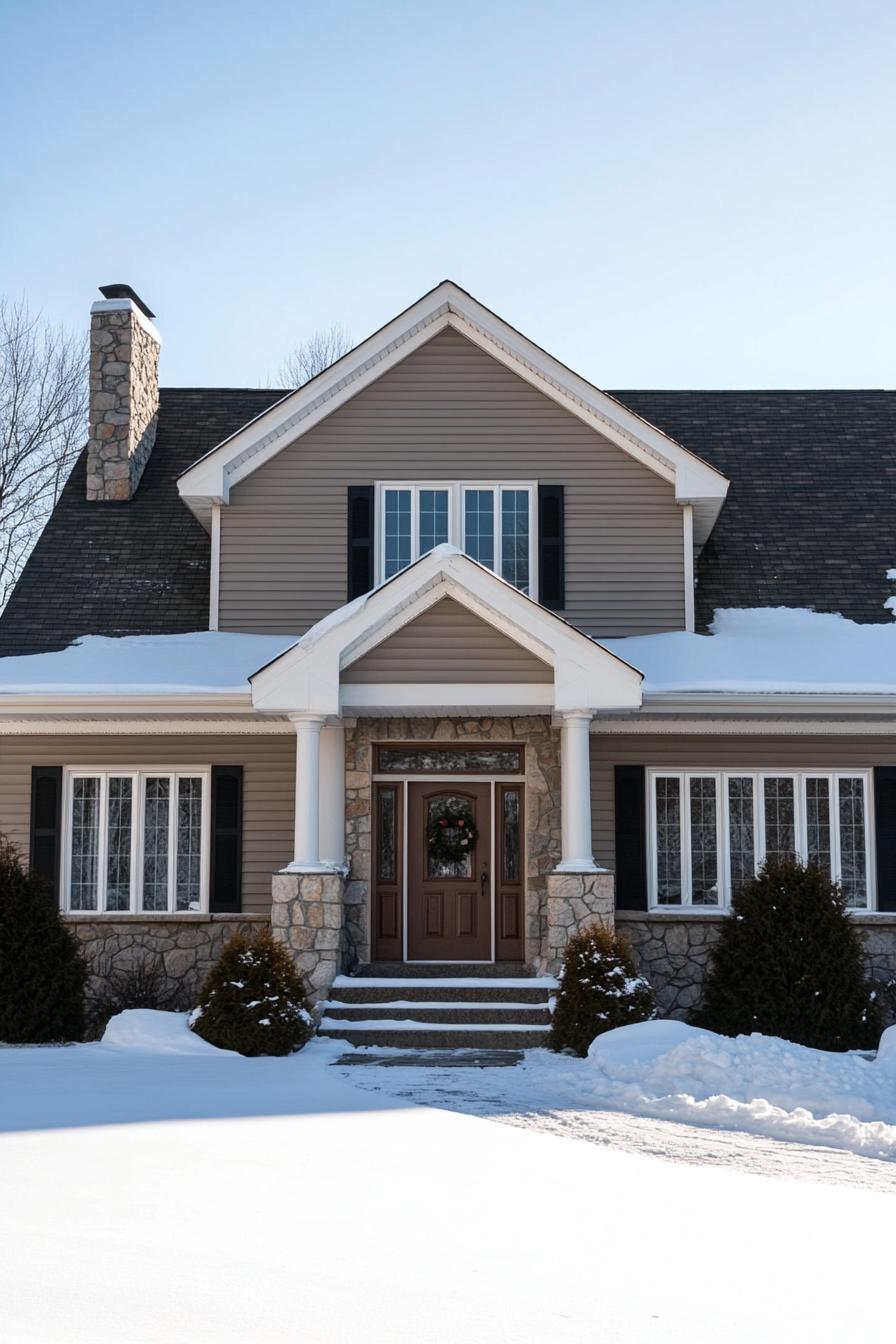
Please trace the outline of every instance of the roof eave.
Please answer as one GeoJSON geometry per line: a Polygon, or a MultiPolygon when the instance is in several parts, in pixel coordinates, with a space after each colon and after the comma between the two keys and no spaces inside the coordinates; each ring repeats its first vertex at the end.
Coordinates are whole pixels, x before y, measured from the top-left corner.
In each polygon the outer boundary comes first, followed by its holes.
{"type": "Polygon", "coordinates": [[[561,363],[451,281],[445,281],[298,390],[285,397],[211,450],[178,478],[178,491],[201,522],[209,515],[211,501],[227,504],[230,488],[330,414],[448,325],[462,331],[466,336],[674,486],[677,502],[695,504],[696,542],[704,541],[727,493],[728,480],[711,465],[561,363]]]}
{"type": "Polygon", "coordinates": [[[896,714],[896,692],[800,692],[778,691],[756,692],[688,692],[645,693],[640,713],[689,714],[699,715],[730,712],[748,715],[776,713],[817,714],[866,714],[871,712],[896,714]]]}

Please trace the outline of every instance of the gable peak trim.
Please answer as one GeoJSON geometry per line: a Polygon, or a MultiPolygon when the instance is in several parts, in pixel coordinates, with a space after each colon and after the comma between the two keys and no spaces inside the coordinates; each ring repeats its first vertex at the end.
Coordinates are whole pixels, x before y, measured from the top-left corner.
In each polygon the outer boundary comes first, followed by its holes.
{"type": "Polygon", "coordinates": [[[707,501],[710,527],[727,493],[728,482],[716,469],[557,360],[454,283],[446,280],[302,387],[290,393],[210,451],[178,478],[178,489],[186,504],[207,524],[212,502],[228,503],[229,489],[443,330],[453,328],[661,477],[674,484],[679,502],[707,501]]]}

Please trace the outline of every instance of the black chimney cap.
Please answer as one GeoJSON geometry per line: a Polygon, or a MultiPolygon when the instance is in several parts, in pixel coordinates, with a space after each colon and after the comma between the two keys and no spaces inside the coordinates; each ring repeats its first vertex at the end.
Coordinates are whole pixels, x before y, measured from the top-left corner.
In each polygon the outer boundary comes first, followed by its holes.
{"type": "Polygon", "coordinates": [[[136,293],[132,287],[126,284],[112,284],[99,287],[100,291],[106,299],[116,299],[123,298],[130,299],[144,314],[150,320],[154,319],[155,315],[136,293]]]}

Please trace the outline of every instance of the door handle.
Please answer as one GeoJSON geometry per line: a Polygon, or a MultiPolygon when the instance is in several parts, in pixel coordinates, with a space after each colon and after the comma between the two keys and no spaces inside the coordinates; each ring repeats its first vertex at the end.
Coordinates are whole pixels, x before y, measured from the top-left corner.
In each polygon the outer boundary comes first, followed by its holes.
{"type": "Polygon", "coordinates": [[[481,894],[485,894],[485,890],[488,879],[488,873],[486,870],[482,870],[480,877],[480,884],[481,894]]]}

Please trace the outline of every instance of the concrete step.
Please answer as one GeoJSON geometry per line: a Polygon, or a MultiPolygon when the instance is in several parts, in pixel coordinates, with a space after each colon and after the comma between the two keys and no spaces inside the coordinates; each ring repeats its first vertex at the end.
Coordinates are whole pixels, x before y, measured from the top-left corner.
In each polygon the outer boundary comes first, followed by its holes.
{"type": "Polygon", "coordinates": [[[334,981],[330,991],[330,1001],[346,1003],[386,1003],[392,1001],[427,1001],[494,1004],[505,1002],[544,1004],[557,989],[557,982],[551,978],[497,979],[450,979],[422,980],[415,978],[368,978],[341,976],[334,981]]]}
{"type": "Polygon", "coordinates": [[[378,1048],[399,1048],[406,1051],[474,1049],[483,1050],[515,1050],[537,1048],[547,1044],[548,1029],[522,1025],[506,1025],[477,1024],[442,1026],[416,1021],[406,1021],[399,1024],[373,1020],[348,1023],[326,1016],[321,1022],[320,1034],[325,1037],[341,1040],[356,1046],[374,1046],[378,1048]]]}
{"type": "Polygon", "coordinates": [[[325,1017],[339,1022],[368,1021],[396,1022],[413,1021],[443,1025],[486,1024],[511,1024],[550,1027],[550,1014],[546,1003],[540,1004],[511,1003],[498,1005],[443,1002],[439,1003],[412,1001],[400,1003],[358,1003],[346,1004],[331,1000],[320,1005],[325,1017]]]}
{"type": "Polygon", "coordinates": [[[472,963],[430,963],[374,962],[360,965],[356,970],[353,978],[410,978],[423,979],[490,978],[505,979],[534,978],[534,970],[524,962],[472,963]]]}

